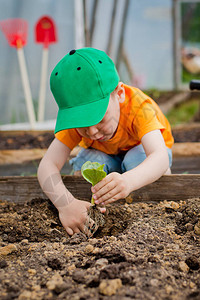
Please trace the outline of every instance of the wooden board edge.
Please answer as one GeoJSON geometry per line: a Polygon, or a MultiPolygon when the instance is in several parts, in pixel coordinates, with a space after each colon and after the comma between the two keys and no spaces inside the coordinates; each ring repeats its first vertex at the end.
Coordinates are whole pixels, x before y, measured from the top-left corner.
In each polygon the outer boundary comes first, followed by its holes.
{"type": "MultiPolygon", "coordinates": [[[[47,148],[42,149],[38,148],[32,148],[34,149],[29,149],[7,150],[0,150],[0,165],[13,164],[19,164],[24,163],[35,160],[41,160],[47,150],[47,148]]],[[[179,157],[183,157],[200,156],[200,142],[194,143],[196,142],[192,143],[188,142],[189,143],[175,143],[172,148],[172,153],[174,158],[179,157]]],[[[75,157],[78,153],[80,151],[80,147],[78,146],[72,150],[70,154],[70,158],[75,157]]]]}
{"type": "MultiPolygon", "coordinates": [[[[200,197],[200,174],[180,174],[178,175],[165,175],[155,182],[144,187],[131,193],[127,198],[127,202],[139,202],[143,201],[146,202],[170,200],[176,201],[181,200],[200,197]]],[[[42,191],[38,182],[37,177],[31,176],[19,177],[21,176],[0,176],[0,200],[5,201],[11,201],[21,203],[31,200],[35,198],[47,198],[42,191]]],[[[90,201],[91,197],[91,185],[87,182],[81,177],[65,175],[63,177],[63,181],[65,185],[69,190],[76,198],[85,200],[90,201]]]]}

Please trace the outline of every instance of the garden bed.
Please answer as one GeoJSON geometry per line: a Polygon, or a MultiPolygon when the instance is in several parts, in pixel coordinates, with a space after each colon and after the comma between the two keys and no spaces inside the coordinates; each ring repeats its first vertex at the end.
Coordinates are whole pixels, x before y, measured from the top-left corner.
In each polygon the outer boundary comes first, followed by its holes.
{"type": "MultiPolygon", "coordinates": [[[[15,131],[17,132],[11,131],[0,131],[0,150],[8,150],[31,149],[47,149],[54,138],[54,133],[51,131],[15,131]]],[[[193,142],[200,142],[200,123],[199,122],[195,123],[191,123],[183,125],[178,125],[171,129],[176,143],[193,142]]]]}
{"type": "Polygon", "coordinates": [[[143,201],[138,203],[115,204],[108,206],[105,218],[106,222],[103,228],[99,228],[94,237],[89,239],[82,233],[69,237],[61,225],[55,208],[49,201],[39,198],[23,203],[13,203],[4,201],[0,203],[1,228],[0,255],[1,299],[71,299],[75,300],[116,299],[124,300],[135,299],[143,300],[150,299],[199,299],[200,295],[200,198],[194,198],[183,201],[180,196],[179,202],[168,201],[147,203],[143,201]]]}
{"type": "Polygon", "coordinates": [[[37,148],[44,149],[48,148],[50,144],[53,140],[54,139],[54,135],[53,131],[4,131],[0,131],[0,150],[9,150],[30,149],[37,148]]]}
{"type": "Polygon", "coordinates": [[[172,131],[175,142],[176,143],[193,142],[200,142],[200,123],[198,122],[196,123],[191,123],[182,125],[178,125],[173,128],[172,131]]]}
{"type": "MultiPolygon", "coordinates": [[[[54,137],[53,132],[43,132],[39,131],[31,132],[20,131],[15,133],[13,131],[9,132],[0,132],[0,176],[31,175],[36,175],[39,162],[43,156],[54,137]]],[[[195,123],[182,126],[177,126],[173,129],[173,133],[175,140],[175,144],[172,149],[173,153],[173,157],[172,174],[180,174],[186,172],[189,174],[193,174],[200,173],[200,123],[195,123]]],[[[63,168],[62,173],[68,175],[72,173],[72,169],[68,162],[67,162],[63,168]]],[[[78,152],[80,148],[76,147],[71,153],[71,157],[75,156],[78,152]]]]}
{"type": "MultiPolygon", "coordinates": [[[[88,239],[82,232],[69,237],[60,223],[56,209],[45,196],[40,188],[36,177],[0,177],[0,193],[1,197],[0,206],[0,278],[1,300],[12,299],[71,299],[76,300],[115,299],[125,300],[132,299],[198,299],[200,295],[200,206],[199,189],[200,175],[172,175],[164,176],[157,181],[130,194],[127,198],[107,207],[104,226],[99,228],[93,237],[88,239]]],[[[80,177],[70,176],[63,176],[63,182],[76,198],[88,201],[91,197],[90,184],[80,177]]]]}

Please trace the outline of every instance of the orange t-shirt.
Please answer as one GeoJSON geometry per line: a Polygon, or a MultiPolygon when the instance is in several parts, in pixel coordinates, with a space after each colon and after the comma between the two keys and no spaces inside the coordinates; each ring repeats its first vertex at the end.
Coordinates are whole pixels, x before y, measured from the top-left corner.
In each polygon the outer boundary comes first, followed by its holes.
{"type": "Polygon", "coordinates": [[[110,140],[101,142],[82,137],[77,131],[76,129],[69,129],[63,130],[55,134],[55,137],[60,141],[66,145],[72,150],[75,146],[79,145],[84,148],[93,148],[101,151],[105,153],[115,155],[128,150],[141,143],[141,138],[147,133],[154,130],[160,129],[167,147],[171,148],[174,142],[169,122],[161,111],[157,104],[149,97],[137,88],[124,85],[125,91],[125,101],[120,104],[120,117],[118,127],[116,133],[110,140]]]}

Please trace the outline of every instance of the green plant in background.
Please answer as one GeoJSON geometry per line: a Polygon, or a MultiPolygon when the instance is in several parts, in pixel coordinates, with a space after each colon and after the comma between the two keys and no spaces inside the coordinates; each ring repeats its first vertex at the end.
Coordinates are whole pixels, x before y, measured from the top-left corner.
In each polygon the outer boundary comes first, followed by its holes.
{"type": "MultiPolygon", "coordinates": [[[[104,165],[104,164],[102,165],[97,162],[93,162],[87,161],[88,162],[84,163],[81,169],[81,173],[84,179],[90,183],[94,186],[100,181],[107,175],[105,171],[103,171],[104,165]]],[[[94,200],[92,195],[91,204],[94,205],[94,200]]]]}
{"type": "Polygon", "coordinates": [[[159,97],[166,93],[166,91],[162,91],[155,88],[150,88],[152,89],[145,90],[143,91],[145,94],[149,96],[154,100],[158,99],[159,97]]]}
{"type": "Polygon", "coordinates": [[[196,80],[200,80],[200,74],[195,74],[195,75],[188,72],[188,71],[183,68],[182,71],[182,82],[184,83],[188,83],[189,85],[189,82],[195,78],[196,80]]]}
{"type": "Polygon", "coordinates": [[[186,123],[192,120],[199,109],[199,99],[194,99],[194,100],[183,103],[180,105],[171,109],[166,115],[171,125],[174,126],[178,124],[181,124],[186,123]]]}

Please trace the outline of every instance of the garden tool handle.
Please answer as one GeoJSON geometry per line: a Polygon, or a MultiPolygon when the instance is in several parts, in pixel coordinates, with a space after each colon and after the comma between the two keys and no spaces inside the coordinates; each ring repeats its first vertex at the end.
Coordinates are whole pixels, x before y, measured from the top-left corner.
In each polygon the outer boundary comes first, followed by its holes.
{"type": "Polygon", "coordinates": [[[17,48],[17,51],[20,68],[21,73],[22,81],[25,97],[27,109],[29,121],[31,126],[31,130],[35,128],[35,122],[36,122],[34,109],[33,105],[31,92],[28,77],[25,60],[24,55],[23,48],[17,48]]]}
{"type": "Polygon", "coordinates": [[[190,83],[189,88],[190,86],[190,90],[200,90],[200,80],[191,80],[190,83]]]}
{"type": "Polygon", "coordinates": [[[39,96],[38,113],[38,121],[44,121],[45,106],[46,88],[47,77],[48,65],[48,47],[44,47],[43,50],[42,62],[41,73],[40,89],[39,96]]]}

